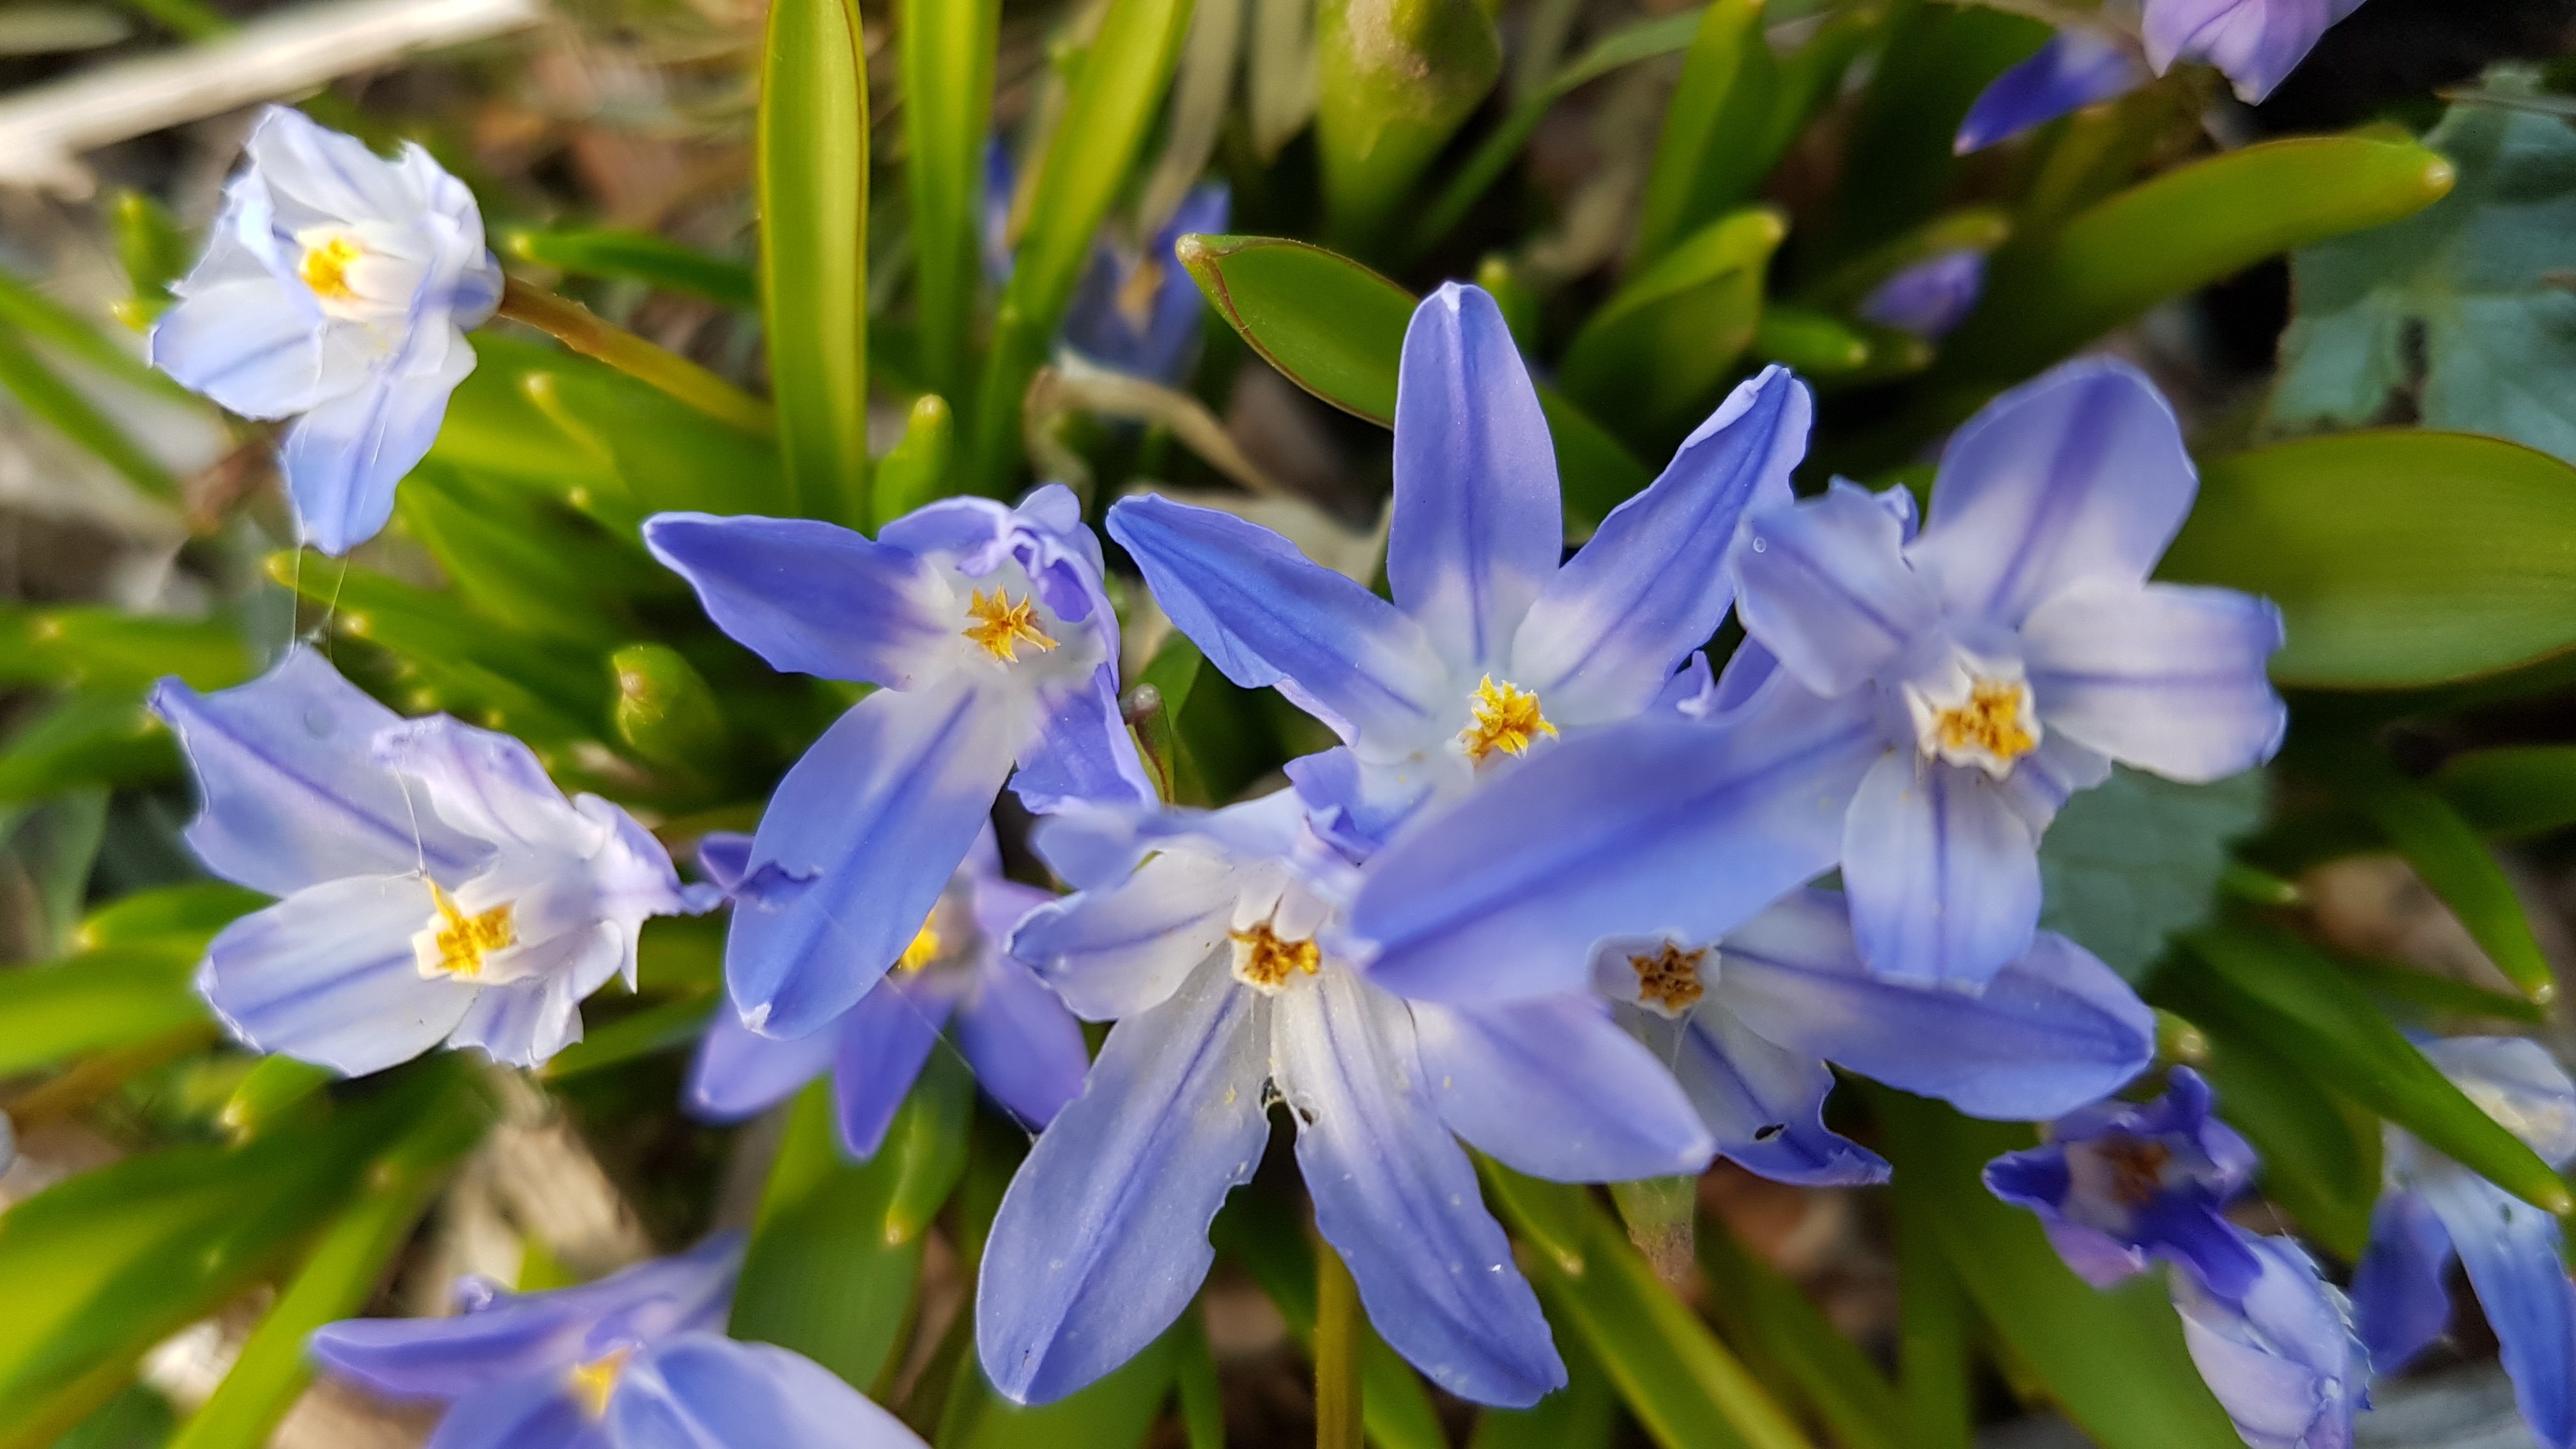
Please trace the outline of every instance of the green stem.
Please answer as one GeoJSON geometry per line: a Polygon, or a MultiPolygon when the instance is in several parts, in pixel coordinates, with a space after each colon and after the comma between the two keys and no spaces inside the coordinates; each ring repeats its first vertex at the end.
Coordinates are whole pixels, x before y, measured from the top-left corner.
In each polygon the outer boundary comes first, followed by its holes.
{"type": "Polygon", "coordinates": [[[1317,1449],[1361,1449],[1363,1439],[1360,1367],[1365,1328],[1354,1279],[1330,1243],[1318,1238],[1316,1246],[1317,1280],[1317,1315],[1313,1339],[1317,1449]]]}
{"type": "Polygon", "coordinates": [[[528,285],[515,277],[507,280],[497,314],[533,327],[556,338],[572,350],[594,358],[651,385],[718,420],[748,432],[767,434],[775,432],[775,416],[770,404],[753,397],[704,368],[601,319],[580,304],[528,285]]]}

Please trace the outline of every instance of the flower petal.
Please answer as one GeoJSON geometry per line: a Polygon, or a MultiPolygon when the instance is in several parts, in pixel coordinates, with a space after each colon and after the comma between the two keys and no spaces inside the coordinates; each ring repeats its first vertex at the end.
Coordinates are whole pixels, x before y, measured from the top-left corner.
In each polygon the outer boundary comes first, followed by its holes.
{"type": "Polygon", "coordinates": [[[177,734],[197,779],[203,809],[184,837],[207,869],[238,884],[281,897],[320,882],[360,874],[392,874],[424,868],[447,884],[459,884],[491,854],[489,846],[450,827],[372,757],[371,738],[402,719],[351,685],[314,650],[297,647],[265,677],[234,688],[203,696],[173,677],[158,682],[151,697],[154,710],[177,734]]]}
{"type": "Polygon", "coordinates": [[[1456,1007],[1417,1002],[1411,1009],[1423,1067],[1437,1109],[1451,1131],[1517,1171],[1570,1183],[1624,1181],[1703,1170],[1715,1147],[1691,1102],[1653,1055],[1617,1026],[1598,997],[1568,995],[1500,1006],[1456,1007]]]}
{"type": "Polygon", "coordinates": [[[1764,1040],[1720,1004],[1705,1003],[1679,1023],[1630,1007],[1620,1013],[1655,1055],[1671,1064],[1673,1072],[1716,1140],[1719,1154],[1774,1181],[1814,1186],[1871,1184],[1886,1181],[1891,1169],[1881,1157],[1827,1129],[1822,1108],[1834,1085],[1834,1075],[1823,1061],[1764,1040]]]}
{"type": "Polygon", "coordinates": [[[1739,615],[1748,634],[1776,657],[1780,667],[1818,693],[1830,696],[1845,693],[1895,664],[1920,634],[1938,623],[1933,591],[1905,563],[1901,521],[1858,486],[1838,481],[1820,498],[1769,508],[1749,516],[1730,556],[1737,583],[1739,615]]]}
{"type": "Polygon", "coordinates": [[[1660,934],[1684,941],[1716,939],[1784,893],[1830,868],[1842,843],[1844,804],[1881,747],[1875,716],[1818,699],[1781,674],[1737,712],[1708,722],[1654,715],[1566,740],[1398,840],[1368,863],[1351,914],[1352,934],[1377,944],[1370,977],[1402,995],[1434,1000],[1499,1001],[1580,989],[1587,985],[1593,944],[1613,934],[1660,934]]]}
{"type": "Polygon", "coordinates": [[[919,556],[831,524],[810,520],[662,512],[646,522],[642,534],[653,556],[689,581],[711,620],[778,670],[911,689],[946,652],[953,627],[947,586],[919,556]]]}
{"type": "Polygon", "coordinates": [[[2143,84],[2146,74],[2132,50],[2118,41],[2080,29],[2061,30],[2036,53],[2003,73],[1976,98],[1954,139],[1954,151],[1964,156],[2081,109],[2125,94],[2143,84]]]}
{"type": "Polygon", "coordinates": [[[585,976],[603,981],[614,972],[618,942],[609,928],[589,933],[593,949],[585,953],[592,961],[586,971],[577,965],[530,978],[487,987],[476,996],[448,1039],[454,1048],[480,1048],[497,1063],[533,1069],[582,1036],[579,1008],[585,976]]]}
{"type": "Polygon", "coordinates": [[[379,764],[421,782],[428,804],[447,822],[471,836],[494,843],[580,857],[599,847],[601,832],[577,813],[528,747],[514,736],[472,727],[445,715],[392,723],[375,736],[374,753],[379,764]]]}
{"type": "Polygon", "coordinates": [[[1776,365],[1741,385],[1691,434],[1653,485],[1613,509],[1589,542],[1546,583],[1511,643],[1511,678],[1540,695],[1549,717],[1560,725],[1603,724],[1646,709],[1680,664],[1715,633],[1733,597],[1733,580],[1724,563],[1745,515],[1790,501],[1789,474],[1804,454],[1814,406],[1805,385],[1776,365]]]}
{"type": "Polygon", "coordinates": [[[923,1441],[893,1416],[807,1357],[769,1344],[736,1342],[715,1333],[692,1333],[650,1345],[624,1367],[604,1421],[618,1449],[923,1449],[923,1441]]]}
{"type": "Polygon", "coordinates": [[[1089,1063],[1088,1049],[1076,1017],[1021,964],[1001,954],[996,944],[978,967],[977,986],[957,1011],[955,1030],[958,1046],[972,1068],[981,1089],[1026,1125],[1041,1130],[1080,1092],[1089,1063]]]}
{"type": "Polygon", "coordinates": [[[456,977],[423,977],[410,938],[437,918],[430,891],[418,876],[356,876],[312,886],[226,927],[212,940],[197,979],[198,990],[236,1037],[258,1050],[284,1054],[356,1077],[406,1061],[435,1046],[456,1028],[483,989],[456,977]]]}
{"type": "Polygon", "coordinates": [[[1446,282],[1417,306],[1403,340],[1394,431],[1394,503],[1385,564],[1392,598],[1415,619],[1452,673],[1467,677],[1505,664],[1514,631],[1558,565],[1564,538],[1563,518],[1550,435],[1533,386],[1497,304],[1481,288],[1446,282]]]}
{"type": "Polygon", "coordinates": [[[2084,579],[2131,584],[2144,581],[2190,511],[2198,481],[2171,408],[2148,379],[2128,362],[2095,357],[2068,363],[1993,400],[1954,435],[1944,454],[1927,524],[1907,554],[1916,567],[1934,579],[1954,614],[2017,628],[2034,606],[2084,579]]]}
{"type": "Polygon", "coordinates": [[[2004,786],[1975,769],[1923,761],[1909,751],[1889,752],[1869,771],[1851,804],[1842,839],[1842,868],[1859,949],[1871,972],[1890,980],[1976,989],[2031,949],[2042,896],[2035,839],[2004,786]]]}
{"type": "Polygon", "coordinates": [[[2105,1097],[2144,1070],[2155,1054],[2154,1014],[2119,977],[2082,948],[2055,933],[2039,932],[2027,954],[1998,971],[1980,995],[1881,981],[1860,962],[1844,898],[1818,890],[1794,894],[1723,940],[1717,996],[1754,1031],[1785,1048],[1828,1060],[1911,1093],[1943,1098],[1970,1115],[2010,1121],[2048,1120],[2105,1097]]]}
{"type": "Polygon", "coordinates": [[[834,1034],[833,1083],[841,1145],[853,1161],[872,1159],[937,1042],[952,1003],[944,993],[914,988],[915,978],[882,980],[841,1017],[834,1034]]]}
{"type": "Polygon", "coordinates": [[[1206,1229],[1229,1190],[1249,1179],[1269,1134],[1262,1087],[1268,1075],[1266,1005],[1252,992],[1238,988],[1222,964],[1210,963],[1167,1001],[1118,1025],[1110,1034],[1082,1092],[1040,1137],[1006,1192],[985,1251],[975,1312],[978,1349],[987,1377],[1005,1396],[1021,1403],[1051,1402],[1100,1378],[1142,1350],[1189,1305],[1213,1258],[1206,1229]]]}
{"type": "Polygon", "coordinates": [[[2576,1293],[2562,1258],[2562,1232],[2555,1218],[2462,1169],[2424,1173],[2416,1188],[2446,1229],[2495,1336],[2523,1418],[2541,1444],[2549,1446],[2576,1444],[2576,1293]]]}
{"type": "Polygon", "coordinates": [[[838,1038],[832,1027],[790,1041],[766,1037],[747,1029],[728,1005],[721,1002],[693,1057],[682,1097],[683,1107],[696,1120],[725,1124],[744,1120],[787,1098],[830,1067],[838,1038]]]}
{"type": "Polygon", "coordinates": [[[153,324],[149,345],[151,363],[191,390],[246,418],[276,419],[304,413],[360,381],[326,354],[326,336],[273,276],[263,268],[256,273],[187,286],[178,302],[153,324]]]}
{"type": "Polygon", "coordinates": [[[2551,1166],[2563,1169],[2576,1154],[2576,1083],[2543,1044],[2523,1037],[2453,1037],[2425,1043],[2422,1050],[2447,1077],[2467,1090],[2489,1113],[2505,1123],[2551,1166]]]}
{"type": "Polygon", "coordinates": [[[1075,803],[1153,805],[1160,801],[1118,705],[1115,667],[1106,663],[1086,679],[1040,687],[1037,703],[1041,724],[1035,744],[1022,750],[1010,789],[1029,810],[1041,814],[1057,812],[1075,803]]]}
{"type": "Polygon", "coordinates": [[[2028,676],[2044,724],[2114,758],[2189,783],[2203,783],[2241,772],[2272,757],[2287,730],[2287,708],[2267,683],[2265,662],[2284,642],[2280,610],[2266,599],[2225,589],[2171,585],[2085,584],[2040,603],[2023,626],[2028,676]]]}
{"type": "Polygon", "coordinates": [[[1164,1001],[1212,954],[1226,950],[1237,895],[1235,869],[1221,858],[1186,850],[1165,850],[1150,857],[1125,880],[1032,910],[1010,937],[1009,950],[1086,1020],[1116,1020],[1137,1014],[1164,1001]]]}
{"type": "Polygon", "coordinates": [[[2262,1276],[2240,1302],[2217,1298],[2186,1273],[2169,1279],[2175,1304],[2182,1317],[2186,1346],[2204,1379],[2248,1444],[2263,1449],[2350,1449],[2354,1410],[2367,1406],[2367,1365],[2351,1334],[2339,1293],[2322,1279],[2313,1261],[2288,1238],[2242,1235],[2262,1264],[2262,1276]]]}
{"type": "Polygon", "coordinates": [[[290,106],[264,105],[243,147],[247,157],[282,203],[290,201],[325,218],[347,222],[409,220],[423,210],[425,199],[412,190],[396,165],[375,154],[358,138],[324,127],[290,106]]]}
{"type": "Polygon", "coordinates": [[[278,455],[304,541],[333,558],[376,535],[390,516],[396,485],[426,454],[440,429],[450,394],[475,366],[475,353],[462,335],[442,319],[438,324],[449,336],[414,340],[416,346],[445,345],[436,363],[418,370],[392,367],[370,379],[368,385],[319,404],[293,424],[278,455]]]}
{"type": "Polygon", "coordinates": [[[2367,1347],[2376,1373],[2401,1373],[2415,1357],[2448,1330],[2452,1315],[2449,1275],[2454,1255],[2448,1231],[2423,1197],[2409,1190],[2385,1192],[2374,1206],[2368,1246],[2354,1273],[2352,1296],[2358,1331],[2367,1347]]]}
{"type": "Polygon", "coordinates": [[[523,1377],[466,1395],[449,1408],[428,1442],[427,1449],[610,1449],[605,1427],[593,1421],[568,1391],[560,1373],[543,1373],[523,1377]]]}
{"type": "Polygon", "coordinates": [[[1484,1206],[1474,1169],[1432,1102],[1405,1004],[1346,971],[1330,970],[1274,999],[1273,1076],[1298,1121],[1297,1156],[1315,1208],[1318,1229],[1349,1266],[1372,1324],[1385,1341],[1440,1387],[1477,1403],[1523,1408],[1567,1382],[1531,1287],[1518,1271],[1502,1229],[1484,1206]]]}
{"type": "Polygon", "coordinates": [[[1448,676],[1423,627],[1355,582],[1307,560],[1281,535],[1227,514],[1148,495],[1123,499],[1109,511],[1108,532],[1130,552],[1171,620],[1227,678],[1246,689],[1273,685],[1344,736],[1411,743],[1436,727],[1448,702],[1438,697],[1448,676]]]}
{"type": "Polygon", "coordinates": [[[859,1001],[909,944],[981,830],[1011,761],[1008,711],[966,683],[953,683],[919,693],[879,690],[846,712],[787,773],[776,789],[755,836],[751,882],[768,886],[736,900],[726,953],[728,988],[746,1023],[762,1033],[792,1038],[817,1030],[859,1001]]]}
{"type": "Polygon", "coordinates": [[[1945,336],[1967,318],[1981,298],[1985,280],[1986,254],[1978,249],[1962,248],[1942,253],[1896,273],[1871,292],[1856,309],[1860,318],[1934,341],[1945,336]]]}
{"type": "Polygon", "coordinates": [[[2177,59],[2201,59],[2228,75],[2240,100],[2257,105],[2298,66],[2328,28],[2356,9],[2362,0],[2154,0],[2144,8],[2143,31],[2149,58],[2158,74],[2164,74],[2177,59]]]}

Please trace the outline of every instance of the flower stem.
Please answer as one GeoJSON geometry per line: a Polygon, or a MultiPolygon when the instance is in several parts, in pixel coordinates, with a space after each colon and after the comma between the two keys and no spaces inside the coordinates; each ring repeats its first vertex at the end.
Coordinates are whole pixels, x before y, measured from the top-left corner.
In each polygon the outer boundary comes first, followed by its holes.
{"type": "Polygon", "coordinates": [[[604,321],[581,304],[508,277],[497,314],[544,331],[571,348],[652,385],[715,419],[749,432],[766,434],[775,432],[775,414],[769,404],[746,393],[701,366],[604,321]]]}
{"type": "Polygon", "coordinates": [[[1313,1339],[1317,1449],[1361,1449],[1363,1441],[1360,1365],[1365,1329],[1354,1279],[1329,1242],[1316,1241],[1317,1283],[1317,1316],[1313,1339]]]}

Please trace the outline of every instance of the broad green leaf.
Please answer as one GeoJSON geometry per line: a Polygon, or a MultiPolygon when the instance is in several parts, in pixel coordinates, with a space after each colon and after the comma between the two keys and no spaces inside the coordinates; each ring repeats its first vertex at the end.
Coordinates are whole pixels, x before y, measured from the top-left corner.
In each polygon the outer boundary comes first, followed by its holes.
{"type": "Polygon", "coordinates": [[[2221,584],[2268,596],[2284,610],[2288,644],[2271,662],[2272,676],[2283,684],[2349,689],[2415,687],[2497,672],[2576,644],[2576,558],[2560,542],[2576,533],[2576,470],[2547,455],[2501,440],[2451,433],[2392,431],[2348,434],[2289,442],[2205,463],[2198,503],[2159,572],[2174,581],[2221,584]]]}
{"type": "MultiPolygon", "coordinates": [[[[904,120],[919,333],[919,374],[931,392],[963,398],[972,380],[970,345],[982,267],[979,234],[986,139],[990,126],[999,25],[1000,0],[900,0],[896,22],[903,86],[904,120]]],[[[898,508],[880,499],[879,517],[898,516],[912,505],[898,508]]]]}
{"type": "Polygon", "coordinates": [[[1502,46],[1491,16],[1477,0],[1319,0],[1316,11],[1317,132],[1328,223],[1340,246],[1370,252],[1400,215],[1425,167],[1495,85],[1502,72],[1502,46]]]}
{"type": "Polygon", "coordinates": [[[1709,1285],[1709,1303],[1737,1342],[1758,1342],[1767,1350],[1765,1357],[1785,1371],[1789,1382],[1777,1386],[1803,1403],[1844,1449],[1903,1449],[1918,1442],[1907,1433],[1907,1416],[1893,1386],[1858,1346],[1838,1332],[1798,1286],[1734,1237],[1721,1223],[1703,1221],[1698,1230],[1697,1259],[1709,1285]]]}
{"type": "Polygon", "coordinates": [[[314,1376],[305,1345],[312,1332],[325,1324],[355,1315],[366,1305],[459,1159],[479,1142],[494,1119],[493,1103],[474,1090],[465,1070],[451,1057],[438,1064],[446,1068],[447,1088],[423,1104],[367,1167],[363,1189],[322,1235],[247,1341],[212,1397],[181,1429],[169,1449],[260,1449],[314,1376]]]}
{"type": "Polygon", "coordinates": [[[657,764],[712,773],[722,770],[729,732],[723,710],[703,676],[681,654],[665,645],[644,642],[619,649],[608,657],[618,690],[611,714],[618,736],[640,757],[657,764]]]}
{"type": "Polygon", "coordinates": [[[904,436],[878,464],[872,491],[877,518],[871,522],[876,525],[907,514],[955,489],[955,426],[949,404],[938,393],[926,393],[913,401],[904,436]]]}
{"type": "Polygon", "coordinates": [[[191,989],[199,950],[155,944],[109,947],[60,960],[0,971],[0,1076],[27,1072],[85,1053],[127,1045],[206,1018],[206,1011],[191,989]]]}
{"type": "Polygon", "coordinates": [[[1668,107],[1641,203],[1635,256],[1638,265],[1649,265],[1738,199],[1731,181],[1756,118],[1769,111],[1776,66],[1763,30],[1763,0],[1716,0],[1699,11],[1681,76],[1668,107]]]}
{"type": "Polygon", "coordinates": [[[180,772],[179,754],[167,729],[151,714],[137,694],[120,690],[74,693],[15,733],[0,750],[0,802],[28,801],[81,787],[138,785],[176,779],[180,772]]]}
{"type": "Polygon", "coordinates": [[[1786,233],[1785,218],[1769,208],[1751,208],[1717,219],[1686,238],[1624,286],[1591,317],[1567,348],[1559,373],[1564,390],[1595,416],[1609,420],[1628,436],[1675,441],[1705,411],[1741,354],[1752,343],[1762,308],[1764,276],[1772,252],[1786,233]]]}
{"type": "Polygon", "coordinates": [[[113,947],[161,947],[184,955],[201,948],[221,927],[269,902],[268,896],[223,882],[201,881],[148,889],[127,894],[89,913],[75,933],[72,944],[77,951],[91,952],[113,947]]]}
{"type": "Polygon", "coordinates": [[[2071,797],[2040,842],[2044,903],[2041,925],[2076,940],[2133,983],[2142,979],[2162,954],[2169,936],[2208,920],[2231,843],[2257,829],[2266,814],[2268,789],[2259,770],[2205,786],[2184,785],[2119,766],[2102,785],[2071,797]]]}
{"type": "Polygon", "coordinates": [[[2459,920],[2504,975],[2535,1002],[2546,1004],[2556,993],[2554,975],[2516,891],[2476,830],[2437,790],[2396,770],[2374,749],[2365,745],[2334,754],[2324,765],[2340,796],[2371,821],[2459,920]]]}
{"type": "Polygon", "coordinates": [[[1938,1103],[1882,1089],[1872,1091],[1897,1179],[1923,1194],[1950,1265],[2007,1347],[2036,1374],[2059,1405],[2102,1449],[2234,1449],[2242,1442],[2194,1367],[2160,1275],[2148,1274],[2105,1293],[2089,1286],[2064,1265],[2034,1215],[1993,1198],[1978,1176],[1994,1156],[2034,1145],[2029,1127],[1971,1120],[1938,1103]]]}
{"type": "Polygon", "coordinates": [[[866,235],[869,151],[866,77],[854,0],[777,0],[770,6],[762,66],[756,171],[763,318],[789,496],[804,515],[863,521],[866,509],[866,235]]]}
{"type": "Polygon", "coordinates": [[[178,500],[179,484],[166,468],[77,389],[59,375],[6,320],[0,320],[0,390],[12,395],[26,411],[108,465],[146,495],[166,501],[178,500]]]}
{"type": "Polygon", "coordinates": [[[2151,982],[2151,997],[2210,1029],[2257,1040],[2337,1092],[2378,1113],[2513,1194],[2554,1213],[2576,1208],[2565,1182],[2521,1140],[2499,1125],[2448,1080],[2312,946],[2274,927],[2224,920],[2185,938],[2189,954],[2151,982]]]}
{"type": "Polygon", "coordinates": [[[2524,837],[2576,824],[2576,746],[2526,746],[2467,751],[2447,760],[2428,782],[2478,831],[2489,836],[2524,837]]]}
{"type": "Polygon", "coordinates": [[[1170,81],[1188,24],[1191,0],[1108,0],[1097,34],[1077,66],[1063,115],[1040,163],[1029,220],[1000,307],[972,422],[975,440],[970,478],[978,490],[996,495],[1008,491],[1020,450],[1022,397],[1047,353],[1101,227],[1137,156],[1170,81]]]}
{"type": "Polygon", "coordinates": [[[2565,239],[2576,226],[2576,136],[2562,119],[2458,104],[2423,141],[2457,168],[2458,186],[2439,202],[2399,222],[2322,242],[2292,257],[2296,315],[2281,341],[2281,368],[2270,403],[2271,421],[2289,429],[2381,421],[2395,396],[2412,393],[2414,415],[2427,428],[2503,436],[2576,463],[2576,297],[2564,289],[2565,239]]]}
{"type": "Polygon", "coordinates": [[[2199,1023],[2211,1042],[2208,1057],[2199,1067],[2215,1091],[2219,1115],[2245,1135],[2260,1156],[2259,1181],[2265,1196],[2289,1211],[2305,1233],[2348,1262],[2357,1261],[2368,1237],[2370,1214],[2380,1187],[2378,1123],[2339,1102],[2321,1081],[2252,1037],[2237,1034],[2223,1023],[2199,1023]]]}
{"type": "Polygon", "coordinates": [[[67,606],[42,608],[0,608],[0,685],[46,685],[102,689],[144,686],[165,675],[176,675],[200,690],[227,687],[247,679],[253,663],[239,630],[224,620],[137,615],[100,607],[67,606]]]}
{"type": "Polygon", "coordinates": [[[714,256],[648,233],[608,229],[516,230],[501,238],[501,249],[518,258],[574,275],[639,282],[655,288],[747,311],[760,307],[758,282],[751,266],[714,256]]]}

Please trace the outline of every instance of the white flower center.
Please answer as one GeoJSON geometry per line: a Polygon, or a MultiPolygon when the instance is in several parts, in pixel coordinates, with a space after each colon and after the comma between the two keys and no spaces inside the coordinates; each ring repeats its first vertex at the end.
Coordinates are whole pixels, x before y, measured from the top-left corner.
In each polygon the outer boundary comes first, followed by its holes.
{"type": "Polygon", "coordinates": [[[371,322],[398,319],[407,315],[412,295],[422,280],[424,265],[401,244],[403,239],[381,226],[322,225],[303,229],[294,238],[300,252],[295,269],[299,278],[309,287],[325,315],[342,320],[371,322]]]}
{"type": "Polygon", "coordinates": [[[435,882],[428,883],[437,912],[425,928],[412,937],[416,963],[423,978],[453,977],[476,982],[483,978],[489,956],[518,944],[511,902],[506,901],[482,911],[468,914],[435,882]]]}

